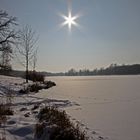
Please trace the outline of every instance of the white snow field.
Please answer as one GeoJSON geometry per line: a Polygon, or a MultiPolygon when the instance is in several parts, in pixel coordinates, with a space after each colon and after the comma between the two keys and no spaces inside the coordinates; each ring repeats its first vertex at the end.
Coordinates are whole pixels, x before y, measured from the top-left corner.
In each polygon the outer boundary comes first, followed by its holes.
{"type": "MultiPolygon", "coordinates": [[[[49,98],[60,99],[66,99],[77,103],[80,106],[72,106],[66,109],[67,113],[69,114],[75,119],[81,122],[84,127],[92,134],[96,133],[102,139],[101,137],[111,140],[140,140],[140,75],[129,76],[95,76],[89,77],[91,76],[83,77],[51,77],[47,78],[57,83],[57,86],[53,88],[48,91],[43,91],[42,97],[43,95],[49,98]]],[[[92,136],[95,137],[95,135],[92,136]]]]}

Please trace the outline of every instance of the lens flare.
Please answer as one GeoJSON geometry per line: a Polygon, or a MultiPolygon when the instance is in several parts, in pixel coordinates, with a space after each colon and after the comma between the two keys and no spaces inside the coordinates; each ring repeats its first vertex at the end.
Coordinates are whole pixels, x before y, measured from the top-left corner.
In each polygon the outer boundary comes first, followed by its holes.
{"type": "Polygon", "coordinates": [[[69,31],[71,31],[72,25],[77,26],[78,26],[78,22],[77,24],[75,20],[79,17],[78,15],[74,16],[72,16],[71,10],[70,12],[69,10],[68,15],[69,16],[61,15],[64,19],[65,20],[61,25],[63,26],[68,25],[69,31]]]}

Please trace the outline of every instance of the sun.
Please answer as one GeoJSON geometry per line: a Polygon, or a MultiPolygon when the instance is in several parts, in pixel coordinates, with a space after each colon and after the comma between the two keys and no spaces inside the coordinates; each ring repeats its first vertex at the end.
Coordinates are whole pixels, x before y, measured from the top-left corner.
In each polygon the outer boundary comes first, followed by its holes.
{"type": "Polygon", "coordinates": [[[78,26],[78,23],[75,21],[78,17],[78,15],[74,16],[72,16],[71,10],[70,12],[69,10],[68,15],[69,16],[61,15],[64,19],[65,20],[62,24],[62,26],[68,25],[69,31],[71,31],[72,25],[77,26],[78,26]]]}

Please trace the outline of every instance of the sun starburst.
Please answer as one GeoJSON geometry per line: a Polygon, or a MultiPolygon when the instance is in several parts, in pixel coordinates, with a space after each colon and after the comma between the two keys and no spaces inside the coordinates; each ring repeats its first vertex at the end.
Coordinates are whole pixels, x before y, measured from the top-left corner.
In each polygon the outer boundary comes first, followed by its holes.
{"type": "Polygon", "coordinates": [[[68,16],[62,15],[62,17],[63,17],[65,21],[62,23],[62,26],[68,25],[69,31],[71,31],[72,25],[77,26],[78,26],[78,22],[77,24],[75,20],[78,18],[78,15],[74,16],[73,17],[70,10],[68,13],[68,16]]]}

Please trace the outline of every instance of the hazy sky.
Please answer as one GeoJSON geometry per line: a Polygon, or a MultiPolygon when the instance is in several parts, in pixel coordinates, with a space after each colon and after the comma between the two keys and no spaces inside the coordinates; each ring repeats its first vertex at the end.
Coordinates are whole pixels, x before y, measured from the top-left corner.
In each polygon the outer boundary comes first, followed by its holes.
{"type": "MultiPolygon", "coordinates": [[[[50,71],[53,72],[66,71],[71,68],[80,69],[86,68],[93,69],[97,67],[105,67],[112,63],[116,63],[121,64],[125,63],[128,64],[136,63],[140,63],[140,0],[0,0],[0,9],[5,10],[10,14],[8,15],[16,16],[20,27],[27,24],[32,26],[32,27],[36,32],[39,36],[37,46],[39,46],[38,58],[37,69],[40,70],[50,71]],[[72,8],[72,15],[78,14],[81,16],[75,21],[81,26],[78,28],[73,26],[70,34],[67,25],[61,29],[59,25],[65,20],[58,13],[62,13],[67,16],[68,10],[68,3],[71,2],[72,8]]],[[[16,68],[22,68],[20,65],[16,64],[16,68]]]]}

